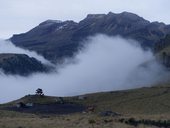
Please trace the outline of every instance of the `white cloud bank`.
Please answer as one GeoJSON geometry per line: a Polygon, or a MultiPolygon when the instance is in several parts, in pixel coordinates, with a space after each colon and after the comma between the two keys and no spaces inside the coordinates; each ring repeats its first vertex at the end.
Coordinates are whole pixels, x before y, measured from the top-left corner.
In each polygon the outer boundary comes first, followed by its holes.
{"type": "MultiPolygon", "coordinates": [[[[156,62],[154,57],[150,51],[144,51],[139,47],[135,41],[123,39],[119,36],[115,37],[110,37],[103,35],[99,35],[92,37],[85,41],[87,44],[84,50],[81,51],[75,56],[74,60],[76,63],[67,64],[58,70],[58,73],[42,74],[35,74],[31,76],[27,77],[15,76],[11,76],[1,75],[0,78],[1,82],[0,89],[0,103],[5,102],[19,98],[27,94],[33,94],[37,88],[42,88],[46,95],[62,96],[66,96],[103,91],[108,91],[126,89],[152,85],[164,79],[161,78],[165,78],[166,73],[162,66],[156,62]]],[[[12,51],[9,46],[9,49],[5,49],[4,52],[12,51]]]]}

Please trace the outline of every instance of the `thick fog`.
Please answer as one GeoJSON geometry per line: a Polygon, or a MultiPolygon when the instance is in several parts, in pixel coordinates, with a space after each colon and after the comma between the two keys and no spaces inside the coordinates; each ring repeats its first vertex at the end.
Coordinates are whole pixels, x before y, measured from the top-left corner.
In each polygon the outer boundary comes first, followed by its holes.
{"type": "MultiPolygon", "coordinates": [[[[59,68],[57,73],[39,74],[35,74],[28,77],[14,76],[7,76],[3,74],[0,77],[0,102],[7,102],[21,97],[28,94],[34,94],[37,88],[42,88],[45,94],[45,95],[64,96],[69,96],[82,94],[96,92],[118,90],[148,86],[152,85],[163,80],[167,74],[164,69],[161,65],[157,63],[153,55],[150,51],[145,51],[141,49],[137,42],[129,39],[124,39],[118,36],[114,37],[110,37],[103,35],[97,35],[93,37],[90,37],[82,43],[86,44],[83,50],[79,51],[77,55],[74,58],[66,60],[66,62],[71,61],[75,63],[65,63],[59,68]]],[[[37,54],[14,47],[10,42],[6,43],[4,42],[0,44],[0,52],[17,52],[26,53],[37,58],[38,57],[40,61],[42,58],[37,54]]]]}

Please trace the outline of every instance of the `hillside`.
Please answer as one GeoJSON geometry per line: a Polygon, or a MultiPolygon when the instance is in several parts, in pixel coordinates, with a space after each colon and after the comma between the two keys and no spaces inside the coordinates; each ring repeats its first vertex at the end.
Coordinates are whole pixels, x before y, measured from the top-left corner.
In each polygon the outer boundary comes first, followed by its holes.
{"type": "Polygon", "coordinates": [[[170,89],[169,85],[167,86],[145,87],[143,88],[130,90],[122,91],[116,91],[110,92],[104,93],[106,92],[101,93],[91,94],[87,95],[87,100],[83,101],[82,103],[89,104],[96,106],[97,111],[99,111],[112,110],[112,111],[124,114],[141,115],[139,114],[150,115],[169,114],[170,110],[170,89]]]}
{"type": "Polygon", "coordinates": [[[92,36],[98,33],[109,35],[120,35],[127,38],[131,38],[139,41],[142,47],[147,48],[145,47],[153,48],[154,44],[161,38],[164,38],[166,34],[170,33],[170,25],[165,25],[164,23],[154,22],[150,22],[135,14],[127,12],[124,12],[117,14],[111,12],[107,14],[90,14],[84,19],[78,23],[71,21],[64,21],[48,20],[40,24],[36,27],[26,33],[18,34],[13,35],[10,39],[15,45],[23,48],[35,51],[43,56],[47,59],[53,62],[59,62],[65,57],[69,57],[73,56],[78,49],[82,46],[82,40],[85,40],[88,36],[92,36]]]}
{"type": "Polygon", "coordinates": [[[6,74],[11,74],[24,75],[28,75],[32,73],[40,72],[44,72],[48,71],[48,68],[39,61],[32,57],[30,57],[24,54],[19,54],[5,53],[1,53],[0,56],[0,69],[6,74]]]}
{"type": "Polygon", "coordinates": [[[170,84],[163,84],[152,87],[148,87],[136,89],[120,91],[107,92],[95,93],[72,97],[63,97],[64,103],[58,103],[56,99],[59,97],[44,96],[28,95],[22,98],[12,102],[5,104],[0,104],[0,120],[4,124],[0,123],[0,127],[8,127],[13,128],[26,127],[45,128],[49,127],[54,128],[57,126],[62,128],[67,127],[72,127],[77,128],[81,127],[83,128],[90,127],[95,128],[99,127],[110,128],[115,127],[120,128],[156,128],[160,127],[164,128],[168,128],[170,121],[170,84]],[[33,103],[35,106],[28,108],[19,108],[15,107],[17,103],[33,103]],[[94,106],[94,112],[81,112],[86,110],[84,107],[80,109],[82,105],[88,108],[88,106],[94,106]],[[53,111],[53,113],[50,112],[53,111]]]}
{"type": "MultiPolygon", "coordinates": [[[[84,95],[71,97],[63,97],[64,102],[67,103],[71,103],[80,104],[86,106],[95,106],[95,112],[98,113],[103,111],[107,111],[111,110],[122,114],[139,115],[157,115],[161,114],[163,115],[170,114],[170,84],[162,84],[164,85],[160,85],[152,87],[145,87],[136,89],[119,91],[104,92],[84,95]]],[[[6,105],[12,105],[12,106],[19,102],[28,103],[33,102],[31,103],[40,104],[49,104],[57,102],[58,97],[54,97],[48,96],[41,97],[34,95],[28,95],[24,97],[15,101],[5,104],[6,105]]]]}

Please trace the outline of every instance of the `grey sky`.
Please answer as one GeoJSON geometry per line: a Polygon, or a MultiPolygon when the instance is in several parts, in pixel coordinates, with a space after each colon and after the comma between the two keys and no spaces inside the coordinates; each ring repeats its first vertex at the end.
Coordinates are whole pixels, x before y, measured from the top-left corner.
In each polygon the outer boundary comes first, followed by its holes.
{"type": "Polygon", "coordinates": [[[37,25],[41,22],[48,19],[63,20],[68,20],[68,19],[72,20],[79,21],[84,18],[87,14],[92,13],[107,13],[110,11],[117,13],[119,13],[123,11],[127,11],[135,13],[143,17],[148,20],[153,21],[157,21],[164,22],[168,24],[170,24],[170,16],[169,14],[170,10],[169,6],[170,4],[170,0],[0,0],[0,18],[1,16],[0,25],[0,38],[9,38],[13,34],[25,32],[29,30],[37,25]]]}

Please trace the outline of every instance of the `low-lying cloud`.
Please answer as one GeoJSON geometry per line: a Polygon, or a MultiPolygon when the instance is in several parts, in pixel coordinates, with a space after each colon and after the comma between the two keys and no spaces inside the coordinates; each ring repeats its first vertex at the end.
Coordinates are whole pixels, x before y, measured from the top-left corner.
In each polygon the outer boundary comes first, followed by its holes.
{"type": "MultiPolygon", "coordinates": [[[[77,55],[72,59],[76,63],[65,64],[59,68],[57,73],[39,74],[35,74],[28,77],[15,76],[11,76],[1,75],[0,78],[1,82],[0,91],[0,103],[5,102],[19,98],[27,94],[33,94],[37,88],[43,88],[45,95],[63,96],[67,96],[76,95],[95,92],[108,91],[119,90],[139,87],[152,85],[163,80],[167,74],[163,67],[158,63],[156,61],[153,55],[150,51],[145,51],[141,49],[137,42],[129,39],[124,39],[118,36],[114,37],[110,37],[103,35],[97,35],[93,37],[90,37],[84,42],[85,46],[83,50],[79,51],[77,55]]],[[[11,47],[5,49],[1,48],[4,45],[0,44],[0,52],[10,52],[12,51],[11,47]]],[[[14,51],[15,52],[19,50],[14,51]]]]}
{"type": "Polygon", "coordinates": [[[43,57],[42,56],[37,54],[36,52],[32,51],[31,51],[17,47],[9,41],[6,41],[0,40],[0,53],[15,53],[22,54],[26,54],[30,57],[33,57],[40,61],[44,64],[52,65],[51,64],[51,63],[43,57]]]}

